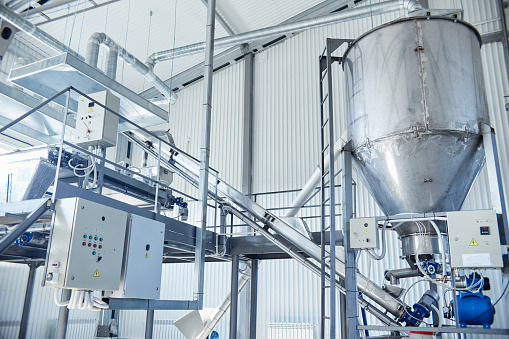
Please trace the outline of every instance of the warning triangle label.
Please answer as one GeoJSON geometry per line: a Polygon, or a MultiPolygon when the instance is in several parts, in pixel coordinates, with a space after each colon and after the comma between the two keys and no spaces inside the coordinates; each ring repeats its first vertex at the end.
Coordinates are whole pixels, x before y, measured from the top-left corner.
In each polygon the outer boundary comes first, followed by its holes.
{"type": "Polygon", "coordinates": [[[91,113],[93,112],[93,109],[91,107],[88,112],[91,113]]]}
{"type": "Polygon", "coordinates": [[[368,234],[369,233],[368,230],[365,230],[365,234],[368,234]]]}
{"type": "Polygon", "coordinates": [[[470,246],[479,246],[479,244],[473,237],[469,245],[470,246]]]}
{"type": "Polygon", "coordinates": [[[93,277],[100,277],[98,269],[96,269],[93,275],[93,277]]]}
{"type": "Polygon", "coordinates": [[[148,254],[147,255],[146,253],[145,258],[148,258],[148,254]]]}

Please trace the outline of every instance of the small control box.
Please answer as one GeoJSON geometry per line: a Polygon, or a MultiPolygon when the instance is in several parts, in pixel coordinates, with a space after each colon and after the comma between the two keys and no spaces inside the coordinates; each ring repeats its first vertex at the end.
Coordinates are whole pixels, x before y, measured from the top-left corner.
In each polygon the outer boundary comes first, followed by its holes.
{"type": "Polygon", "coordinates": [[[122,274],[120,284],[119,290],[112,293],[110,297],[121,298],[159,299],[161,286],[162,264],[165,228],[164,223],[132,214],[129,218],[128,233],[124,255],[122,274]]]}
{"type": "Polygon", "coordinates": [[[97,102],[90,100],[83,96],[79,96],[78,109],[76,121],[76,144],[83,147],[94,146],[110,147],[116,145],[118,128],[118,117],[109,111],[100,106],[97,101],[118,114],[120,106],[120,99],[107,91],[102,91],[88,95],[97,102]]]}
{"type": "Polygon", "coordinates": [[[452,268],[498,268],[503,267],[503,263],[500,238],[496,212],[493,210],[478,210],[476,211],[467,211],[451,212],[447,213],[448,232],[451,263],[452,268]]]}
{"type": "Polygon", "coordinates": [[[79,198],[58,199],[56,205],[56,213],[48,250],[48,257],[43,285],[47,287],[55,287],[94,290],[117,290],[120,282],[128,213],[79,198]]]}
{"type": "Polygon", "coordinates": [[[379,244],[378,232],[377,227],[377,220],[374,218],[356,218],[354,219],[350,219],[350,247],[354,249],[373,249],[378,248],[379,244]]]}

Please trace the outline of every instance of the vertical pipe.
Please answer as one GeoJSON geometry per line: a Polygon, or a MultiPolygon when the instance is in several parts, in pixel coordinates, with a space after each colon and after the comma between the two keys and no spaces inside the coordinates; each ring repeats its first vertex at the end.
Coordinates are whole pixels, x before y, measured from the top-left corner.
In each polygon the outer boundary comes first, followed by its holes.
{"type": "Polygon", "coordinates": [[[106,69],[106,73],[108,77],[114,80],[116,80],[116,76],[118,59],[118,49],[115,47],[110,47],[108,55],[106,69]]]}
{"type": "Polygon", "coordinates": [[[250,332],[249,339],[256,339],[257,312],[257,301],[258,279],[258,266],[259,260],[253,259],[251,262],[251,284],[250,297],[251,301],[250,310],[250,327],[249,325],[250,332]]]}
{"type": "Polygon", "coordinates": [[[352,175],[352,160],[351,145],[349,142],[343,150],[342,165],[342,189],[343,193],[342,204],[342,213],[344,232],[345,256],[345,276],[347,324],[347,338],[357,338],[357,312],[358,302],[357,298],[358,294],[357,289],[357,272],[355,258],[355,252],[350,246],[350,219],[353,213],[352,196],[353,198],[352,175]]]}
{"type": "Polygon", "coordinates": [[[230,312],[231,310],[230,317],[230,334],[229,339],[237,339],[237,325],[238,303],[238,288],[239,266],[239,256],[235,254],[232,258],[232,263],[231,286],[231,307],[230,312]]]}
{"type": "Polygon", "coordinates": [[[212,84],[213,70],[214,32],[216,0],[209,0],[208,5],[206,43],[206,49],[204,67],[204,98],[200,158],[199,185],[199,198],[200,211],[199,228],[196,233],[195,263],[194,270],[194,286],[193,291],[194,295],[194,299],[198,301],[198,308],[202,310],[203,306],[204,270],[205,254],[205,246],[207,218],[208,181],[210,146],[210,137],[211,129],[210,122],[211,118],[212,84]]]}
{"type": "Polygon", "coordinates": [[[145,339],[152,339],[153,335],[153,331],[154,315],[154,311],[153,309],[151,310],[147,310],[146,319],[145,335],[145,339]]]}
{"type": "Polygon", "coordinates": [[[35,276],[37,265],[34,263],[29,263],[29,272],[26,289],[23,308],[18,337],[18,339],[22,339],[26,338],[26,332],[27,332],[29,316],[32,298],[34,286],[35,276]]]}
{"type": "Polygon", "coordinates": [[[243,119],[243,129],[242,134],[243,138],[242,151],[242,192],[245,196],[251,194],[252,180],[252,132],[253,110],[253,95],[254,75],[253,74],[254,54],[249,52],[244,58],[244,96],[243,119]]]}
{"type": "MultiPolygon", "coordinates": [[[[67,326],[69,313],[69,309],[66,307],[59,307],[59,313],[56,332],[55,338],[58,339],[65,339],[66,335],[67,326]]],[[[69,289],[63,289],[62,292],[61,297],[61,301],[68,301],[70,298],[71,294],[71,290],[69,289]]]]}

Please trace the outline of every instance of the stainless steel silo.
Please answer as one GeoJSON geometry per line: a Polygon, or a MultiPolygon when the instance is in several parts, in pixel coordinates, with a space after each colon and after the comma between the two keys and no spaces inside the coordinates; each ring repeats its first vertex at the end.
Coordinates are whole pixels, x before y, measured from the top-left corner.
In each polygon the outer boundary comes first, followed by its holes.
{"type": "MultiPolygon", "coordinates": [[[[451,211],[459,210],[484,163],[484,152],[480,130],[480,123],[488,123],[488,111],[485,93],[480,51],[481,37],[474,27],[462,21],[443,17],[419,17],[399,20],[377,27],[355,40],[344,54],[343,63],[346,79],[349,132],[352,139],[356,169],[383,211],[388,215],[413,212],[417,213],[451,211]]],[[[435,232],[427,225],[408,223],[396,229],[402,238],[403,256],[415,254],[419,245],[418,253],[438,253],[438,247],[435,232]],[[426,236],[417,235],[425,229],[426,236]]]]}

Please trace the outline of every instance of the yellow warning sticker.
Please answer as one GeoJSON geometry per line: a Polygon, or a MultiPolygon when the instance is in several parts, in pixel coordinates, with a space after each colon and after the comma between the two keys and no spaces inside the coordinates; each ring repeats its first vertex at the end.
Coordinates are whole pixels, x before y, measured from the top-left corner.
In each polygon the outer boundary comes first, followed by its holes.
{"type": "Polygon", "coordinates": [[[93,108],[90,108],[88,112],[91,113],[93,112],[93,108]]]}
{"type": "Polygon", "coordinates": [[[368,230],[365,230],[365,234],[368,234],[369,233],[368,230]]]}
{"type": "Polygon", "coordinates": [[[98,269],[96,269],[93,275],[93,277],[100,277],[98,269]]]}
{"type": "Polygon", "coordinates": [[[145,256],[145,258],[148,258],[148,252],[145,256]]]}
{"type": "Polygon", "coordinates": [[[476,238],[472,238],[471,242],[470,242],[469,246],[479,246],[479,243],[474,239],[476,238]]]}

